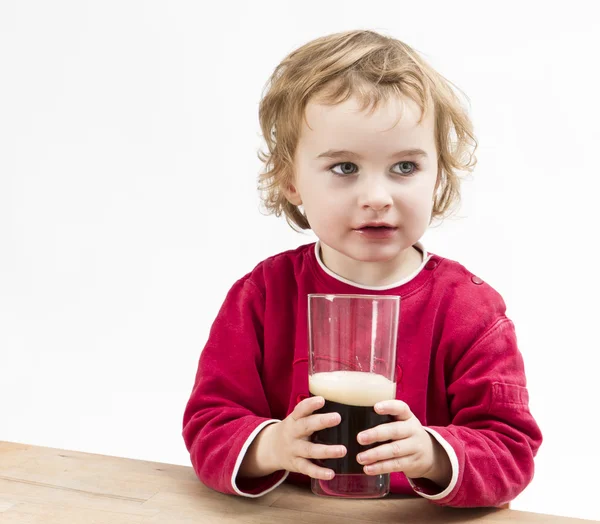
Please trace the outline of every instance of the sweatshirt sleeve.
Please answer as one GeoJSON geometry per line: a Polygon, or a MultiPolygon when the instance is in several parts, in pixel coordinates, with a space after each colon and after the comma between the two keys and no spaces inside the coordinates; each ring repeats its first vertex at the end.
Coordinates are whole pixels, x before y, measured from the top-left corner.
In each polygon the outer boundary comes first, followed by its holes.
{"type": "Polygon", "coordinates": [[[453,473],[450,485],[441,494],[432,484],[422,480],[409,479],[416,492],[440,505],[463,507],[499,506],[514,499],[532,480],[534,472],[534,458],[542,441],[541,432],[529,410],[523,359],[518,349],[513,323],[503,315],[493,323],[457,361],[451,361],[447,373],[450,378],[447,390],[452,422],[447,426],[430,426],[426,428],[445,449],[450,458],[453,473]]]}
{"type": "Polygon", "coordinates": [[[194,469],[199,479],[210,488],[224,493],[252,497],[262,496],[284,481],[288,473],[282,470],[263,478],[251,479],[238,478],[238,471],[247,450],[254,439],[265,426],[278,421],[272,418],[261,379],[264,303],[263,294],[248,275],[236,283],[229,292],[211,328],[208,340],[201,354],[193,389],[185,410],[183,420],[183,436],[194,469]]]}

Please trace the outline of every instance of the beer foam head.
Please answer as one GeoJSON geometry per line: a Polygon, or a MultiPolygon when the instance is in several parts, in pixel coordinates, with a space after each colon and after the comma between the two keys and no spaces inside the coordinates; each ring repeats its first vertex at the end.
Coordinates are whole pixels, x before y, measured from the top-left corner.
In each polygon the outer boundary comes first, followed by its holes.
{"type": "Polygon", "coordinates": [[[379,401],[394,399],[396,395],[396,384],[382,375],[368,372],[342,371],[316,373],[309,376],[309,392],[316,396],[323,396],[326,400],[356,406],[373,406],[379,401]]]}

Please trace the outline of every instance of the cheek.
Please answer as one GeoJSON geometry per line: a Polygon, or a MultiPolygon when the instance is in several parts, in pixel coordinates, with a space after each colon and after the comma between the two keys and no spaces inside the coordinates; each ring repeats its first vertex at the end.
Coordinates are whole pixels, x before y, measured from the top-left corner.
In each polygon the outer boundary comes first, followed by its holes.
{"type": "Polygon", "coordinates": [[[316,184],[311,187],[306,188],[303,195],[303,205],[306,213],[310,220],[311,215],[315,221],[323,223],[335,223],[340,217],[347,216],[349,207],[340,194],[326,187],[318,187],[316,184]]]}
{"type": "Polygon", "coordinates": [[[434,183],[424,183],[417,186],[413,187],[411,191],[407,194],[403,200],[405,214],[408,216],[404,217],[411,222],[416,224],[429,221],[433,207],[434,183]]]}
{"type": "Polygon", "coordinates": [[[312,202],[310,208],[305,206],[305,210],[311,224],[314,224],[322,230],[330,230],[339,228],[339,226],[347,221],[346,219],[347,213],[345,213],[345,209],[335,203],[323,199],[321,202],[312,202]]]}

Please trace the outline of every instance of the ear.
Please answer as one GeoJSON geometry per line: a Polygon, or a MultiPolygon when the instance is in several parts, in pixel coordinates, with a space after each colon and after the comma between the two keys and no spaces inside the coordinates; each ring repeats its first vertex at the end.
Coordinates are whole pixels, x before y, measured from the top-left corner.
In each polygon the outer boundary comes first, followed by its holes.
{"type": "Polygon", "coordinates": [[[293,205],[298,206],[302,205],[302,200],[300,194],[294,185],[290,184],[284,191],[284,194],[288,201],[293,205]]]}

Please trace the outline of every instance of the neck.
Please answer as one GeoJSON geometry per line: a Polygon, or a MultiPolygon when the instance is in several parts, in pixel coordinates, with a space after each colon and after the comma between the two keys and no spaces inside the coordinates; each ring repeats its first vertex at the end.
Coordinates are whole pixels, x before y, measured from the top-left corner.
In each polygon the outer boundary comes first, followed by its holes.
{"type": "Polygon", "coordinates": [[[352,282],[363,286],[376,287],[391,285],[408,277],[422,264],[423,256],[421,252],[412,246],[402,251],[395,258],[384,261],[372,262],[355,260],[320,242],[320,256],[323,263],[326,267],[339,276],[352,282]]]}

